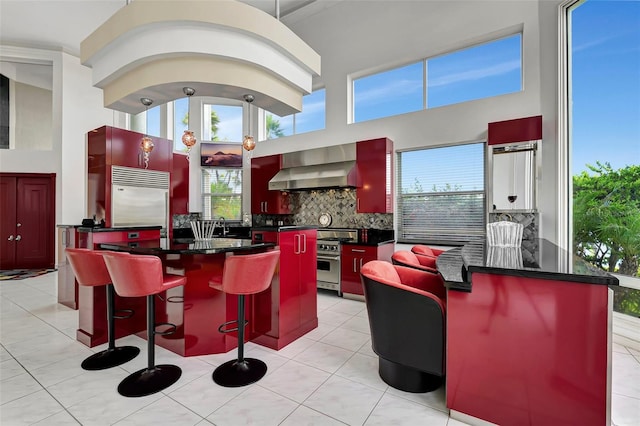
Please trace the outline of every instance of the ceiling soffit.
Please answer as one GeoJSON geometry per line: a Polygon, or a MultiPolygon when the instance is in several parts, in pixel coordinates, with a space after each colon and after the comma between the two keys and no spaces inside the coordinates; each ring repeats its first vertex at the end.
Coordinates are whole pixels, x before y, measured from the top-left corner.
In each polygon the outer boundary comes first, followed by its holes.
{"type": "Polygon", "coordinates": [[[286,26],[268,14],[245,4],[233,1],[216,2],[136,0],[120,10],[81,43],[81,63],[92,68],[94,86],[103,89],[105,107],[134,114],[144,111],[145,107],[140,103],[140,97],[150,97],[158,105],[184,96],[182,86],[195,87],[197,96],[211,96],[241,99],[247,92],[255,95],[254,105],[269,110],[280,117],[301,111],[302,96],[311,92],[313,75],[320,75],[320,56],[286,26]]]}

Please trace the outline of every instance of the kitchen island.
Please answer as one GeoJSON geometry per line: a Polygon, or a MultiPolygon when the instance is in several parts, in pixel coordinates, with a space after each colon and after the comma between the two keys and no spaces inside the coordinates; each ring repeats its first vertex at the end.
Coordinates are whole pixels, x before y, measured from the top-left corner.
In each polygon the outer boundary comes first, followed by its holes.
{"type": "MultiPolygon", "coordinates": [[[[237,318],[237,296],[229,295],[209,287],[209,280],[213,277],[222,275],[225,259],[228,255],[260,252],[273,249],[275,245],[271,243],[254,243],[246,239],[216,238],[205,241],[196,241],[192,239],[171,240],[163,238],[153,240],[111,242],[99,243],[97,249],[122,251],[139,254],[155,255],[161,258],[167,272],[186,276],[187,281],[186,285],[170,289],[159,295],[155,315],[156,323],[171,323],[176,325],[176,332],[169,335],[156,335],[156,344],[183,356],[192,356],[227,352],[237,346],[237,336],[233,333],[222,334],[218,332],[218,325],[237,318]]],[[[116,321],[117,338],[129,334],[136,334],[144,338],[146,327],[146,306],[143,298],[126,298],[116,297],[116,310],[133,309],[135,313],[129,318],[116,321]]],[[[80,306],[81,312],[104,313],[106,307],[94,304],[88,307],[80,306]]],[[[247,297],[247,319],[251,322],[254,301],[252,297],[247,297]]],[[[248,337],[252,338],[251,333],[247,333],[248,337]]]]}
{"type": "Polygon", "coordinates": [[[603,425],[610,424],[611,385],[611,340],[612,292],[608,287],[619,283],[615,277],[586,265],[577,258],[569,265],[567,253],[547,240],[535,240],[534,249],[491,247],[483,243],[471,244],[445,252],[438,257],[437,266],[447,285],[447,351],[446,400],[452,417],[470,424],[482,424],[478,420],[499,424],[558,425],[562,424],[603,425]]]}

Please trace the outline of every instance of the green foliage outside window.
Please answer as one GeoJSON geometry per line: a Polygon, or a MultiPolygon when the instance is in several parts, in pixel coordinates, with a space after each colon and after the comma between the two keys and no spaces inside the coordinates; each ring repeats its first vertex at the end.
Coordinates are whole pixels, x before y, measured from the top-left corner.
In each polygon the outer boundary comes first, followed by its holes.
{"type": "MultiPolygon", "coordinates": [[[[601,270],[640,278],[640,166],[636,165],[615,170],[607,163],[596,162],[596,166],[586,165],[592,174],[585,172],[573,177],[574,203],[573,207],[574,241],[574,254],[601,270]]],[[[614,286],[614,310],[620,312],[640,317],[640,290],[614,286]]]]}

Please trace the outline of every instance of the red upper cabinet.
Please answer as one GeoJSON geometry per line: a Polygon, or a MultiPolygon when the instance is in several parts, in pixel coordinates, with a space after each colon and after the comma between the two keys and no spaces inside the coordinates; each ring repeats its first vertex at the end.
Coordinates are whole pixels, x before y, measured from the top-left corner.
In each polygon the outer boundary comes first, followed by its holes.
{"type": "Polygon", "coordinates": [[[268,185],[269,181],[281,169],[282,159],[282,155],[274,155],[270,156],[262,157],[252,159],[251,164],[251,212],[254,214],[266,213],[271,214],[286,214],[290,213],[288,193],[280,191],[269,190],[268,185]]]}
{"type": "Polygon", "coordinates": [[[360,184],[357,190],[357,213],[393,213],[393,141],[387,138],[375,139],[357,142],[356,149],[356,155],[360,184]]]}
{"type": "MultiPolygon", "coordinates": [[[[111,227],[111,180],[112,166],[120,166],[143,169],[144,165],[143,155],[140,145],[141,140],[144,135],[140,133],[108,126],[104,126],[88,132],[87,137],[87,167],[88,178],[87,201],[87,217],[95,217],[97,221],[104,219],[107,227],[111,227]]],[[[149,156],[148,170],[172,172],[173,156],[173,142],[167,139],[152,137],[155,146],[149,156]]]]}
{"type": "MultiPolygon", "coordinates": [[[[144,159],[144,154],[140,146],[141,140],[145,135],[140,133],[118,128],[110,128],[111,132],[110,145],[111,160],[110,164],[137,168],[144,168],[145,164],[144,159]]],[[[173,143],[171,140],[155,137],[151,137],[154,145],[153,149],[149,154],[148,170],[169,171],[172,159],[173,149],[173,143]]]]}
{"type": "Polygon", "coordinates": [[[189,188],[189,164],[188,157],[183,154],[174,153],[171,174],[171,215],[180,214],[188,214],[189,188]]]}

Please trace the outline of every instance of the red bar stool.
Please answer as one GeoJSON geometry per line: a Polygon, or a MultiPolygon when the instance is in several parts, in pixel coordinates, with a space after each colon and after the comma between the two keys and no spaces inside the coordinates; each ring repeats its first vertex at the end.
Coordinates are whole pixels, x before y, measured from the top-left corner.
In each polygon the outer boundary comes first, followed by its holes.
{"type": "Polygon", "coordinates": [[[128,255],[124,256],[110,252],[103,252],[105,262],[111,276],[116,293],[122,297],[147,297],[147,322],[148,366],[129,375],[118,385],[118,391],[121,395],[129,397],[140,397],[156,393],[170,386],[180,378],[181,370],[178,366],[165,364],[155,366],[155,334],[166,334],[174,332],[159,332],[155,330],[155,295],[172,288],[183,285],[187,282],[185,277],[163,273],[162,263],[159,257],[148,255],[128,255]]]}
{"type": "Polygon", "coordinates": [[[139,348],[132,346],[115,347],[115,319],[128,318],[130,316],[115,316],[114,291],[111,278],[107,269],[101,252],[87,249],[75,248],[66,248],[66,254],[79,285],[96,287],[104,286],[106,290],[107,324],[108,348],[87,358],[81,363],[81,367],[86,370],[101,370],[121,365],[136,357],[141,352],[139,348]]]}
{"type": "Polygon", "coordinates": [[[217,329],[223,333],[238,331],[238,355],[236,359],[225,362],[214,370],[212,377],[215,383],[227,387],[238,387],[245,386],[258,381],[266,374],[267,366],[263,361],[257,359],[244,357],[244,330],[247,323],[245,319],[245,295],[255,294],[264,291],[270,286],[280,255],[279,249],[256,254],[230,256],[225,259],[222,278],[222,282],[218,282],[213,279],[209,282],[209,286],[225,293],[238,295],[238,319],[224,323],[217,329]],[[229,329],[224,328],[233,323],[238,323],[237,328],[229,329]]]}

